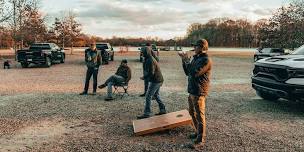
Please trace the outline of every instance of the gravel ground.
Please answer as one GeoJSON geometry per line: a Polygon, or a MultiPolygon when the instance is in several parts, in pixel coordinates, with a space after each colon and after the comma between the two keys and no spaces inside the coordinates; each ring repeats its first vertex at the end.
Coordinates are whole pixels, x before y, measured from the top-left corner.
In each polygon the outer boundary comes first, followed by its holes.
{"type": "MultiPolygon", "coordinates": [[[[82,91],[85,71],[82,55],[68,56],[65,64],[57,64],[49,68],[35,66],[25,69],[14,63],[13,69],[9,70],[0,69],[0,151],[162,151],[191,151],[183,146],[191,141],[186,137],[194,130],[189,126],[182,127],[149,135],[137,137],[133,135],[132,120],[143,111],[144,99],[139,97],[143,89],[143,82],[138,79],[142,73],[142,66],[138,59],[138,55],[133,53],[116,56],[116,61],[102,67],[99,76],[99,83],[104,82],[105,79],[116,71],[121,59],[128,58],[133,77],[130,83],[130,96],[109,102],[104,101],[105,90],[99,90],[97,96],[79,96],[78,93],[82,91]]],[[[207,142],[204,151],[304,151],[304,104],[282,100],[275,102],[264,101],[256,96],[250,84],[250,76],[252,68],[252,56],[241,54],[230,55],[218,53],[214,53],[212,57],[214,63],[212,79],[212,88],[207,101],[207,142]]],[[[161,96],[170,112],[182,110],[187,108],[186,78],[181,67],[181,63],[175,52],[161,52],[161,68],[166,81],[161,89],[161,96]]],[[[153,111],[157,113],[157,104],[153,103],[153,111]]]]}

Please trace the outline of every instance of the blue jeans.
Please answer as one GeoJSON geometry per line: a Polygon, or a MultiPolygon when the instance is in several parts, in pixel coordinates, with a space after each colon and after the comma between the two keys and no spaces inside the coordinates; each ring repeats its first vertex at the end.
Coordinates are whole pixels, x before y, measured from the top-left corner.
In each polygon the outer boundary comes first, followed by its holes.
{"type": "Polygon", "coordinates": [[[166,110],[165,106],[160,98],[159,93],[160,88],[162,85],[162,83],[151,83],[150,81],[149,85],[146,95],[146,100],[145,104],[144,115],[150,116],[151,114],[151,105],[152,97],[154,96],[159,106],[159,111],[162,112],[166,112],[166,110]]]}
{"type": "Polygon", "coordinates": [[[125,80],[122,76],[116,75],[111,76],[109,79],[106,80],[105,85],[107,85],[107,95],[108,97],[112,97],[112,86],[114,85],[118,85],[125,82],[125,80]]]}

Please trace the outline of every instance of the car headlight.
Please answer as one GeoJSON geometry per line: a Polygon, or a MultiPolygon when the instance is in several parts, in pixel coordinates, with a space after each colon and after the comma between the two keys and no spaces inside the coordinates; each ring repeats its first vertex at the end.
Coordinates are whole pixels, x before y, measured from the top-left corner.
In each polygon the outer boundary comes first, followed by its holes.
{"type": "Polygon", "coordinates": [[[288,72],[290,76],[290,77],[295,78],[304,78],[304,69],[290,69],[292,70],[288,70],[288,72]]]}

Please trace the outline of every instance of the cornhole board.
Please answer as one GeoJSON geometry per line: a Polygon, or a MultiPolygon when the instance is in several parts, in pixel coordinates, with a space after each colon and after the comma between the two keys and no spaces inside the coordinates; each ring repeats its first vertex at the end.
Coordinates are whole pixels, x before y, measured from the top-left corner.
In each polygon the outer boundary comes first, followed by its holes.
{"type": "Polygon", "coordinates": [[[175,128],[180,126],[191,125],[192,123],[192,119],[187,110],[181,110],[183,111],[179,111],[162,115],[139,120],[134,120],[133,123],[134,132],[136,136],[148,134],[165,130],[175,128]]]}

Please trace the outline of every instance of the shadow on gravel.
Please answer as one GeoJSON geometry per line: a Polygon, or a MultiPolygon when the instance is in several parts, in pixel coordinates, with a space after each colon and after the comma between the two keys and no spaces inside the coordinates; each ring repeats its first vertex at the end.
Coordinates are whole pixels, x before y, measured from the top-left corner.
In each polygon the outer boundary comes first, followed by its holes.
{"type": "Polygon", "coordinates": [[[297,116],[304,117],[304,102],[299,102],[283,100],[273,101],[268,101],[261,99],[253,99],[249,102],[247,102],[240,106],[238,110],[239,112],[244,113],[254,113],[252,114],[259,113],[267,113],[270,115],[274,115],[283,114],[287,116],[297,116]]]}

